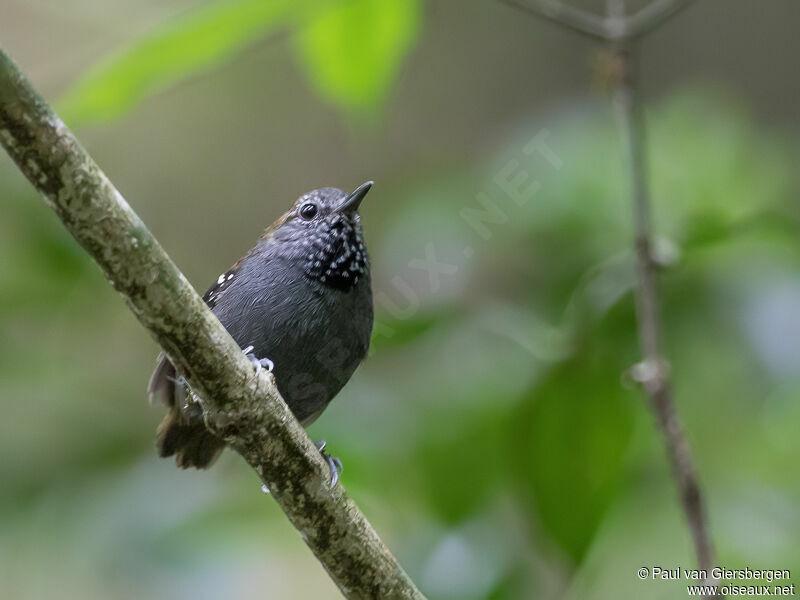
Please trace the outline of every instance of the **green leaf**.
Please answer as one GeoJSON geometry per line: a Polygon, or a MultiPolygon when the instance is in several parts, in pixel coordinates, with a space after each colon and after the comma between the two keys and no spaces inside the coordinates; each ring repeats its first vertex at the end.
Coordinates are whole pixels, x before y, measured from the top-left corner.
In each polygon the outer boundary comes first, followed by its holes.
{"type": "Polygon", "coordinates": [[[134,107],[147,97],[177,82],[218,64],[231,56],[247,44],[284,24],[297,8],[291,0],[239,0],[215,2],[191,12],[138,41],[132,46],[108,57],[97,64],[67,92],[57,107],[65,121],[72,126],[118,117],[134,107]]]}
{"type": "Polygon", "coordinates": [[[384,99],[404,57],[415,40],[421,18],[420,0],[348,0],[334,5],[320,12],[306,25],[299,30],[296,39],[298,51],[308,71],[311,80],[323,96],[348,110],[361,110],[375,107],[384,99]]]}
{"type": "Polygon", "coordinates": [[[422,483],[427,505],[442,521],[452,524],[462,522],[485,505],[492,496],[496,495],[507,475],[504,458],[508,445],[508,413],[490,406],[467,419],[462,416],[438,430],[439,435],[423,440],[417,448],[414,462],[422,483]]]}
{"type": "Polygon", "coordinates": [[[542,382],[532,389],[528,404],[520,418],[517,434],[521,445],[517,459],[527,492],[532,495],[536,518],[576,563],[580,563],[619,487],[625,463],[625,454],[632,436],[636,405],[630,392],[623,389],[620,383],[621,364],[613,347],[587,353],[558,367],[542,382]]]}

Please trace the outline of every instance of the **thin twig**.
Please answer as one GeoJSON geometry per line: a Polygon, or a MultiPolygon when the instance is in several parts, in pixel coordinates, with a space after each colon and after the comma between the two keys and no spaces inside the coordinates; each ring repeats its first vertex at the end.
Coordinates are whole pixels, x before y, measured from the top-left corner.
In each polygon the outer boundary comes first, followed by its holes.
{"type": "Polygon", "coordinates": [[[500,0],[515,8],[532,13],[575,31],[594,38],[603,40],[607,39],[609,34],[603,18],[584,10],[568,5],[556,0],[500,0]]]}
{"type": "Polygon", "coordinates": [[[632,15],[617,14],[599,15],[558,0],[500,0],[511,6],[549,20],[567,28],[593,38],[605,41],[619,41],[640,38],[661,25],[695,0],[655,0],[632,15]]]}
{"type": "Polygon", "coordinates": [[[553,0],[512,0],[514,5],[611,44],[615,60],[615,99],[620,113],[626,152],[634,215],[637,287],[636,294],[637,325],[643,361],[632,370],[635,379],[642,383],[665,440],[666,449],[693,541],[699,567],[710,573],[714,559],[702,493],[693,464],[691,449],[683,431],[675,406],[668,366],[661,352],[661,321],[650,220],[650,200],[646,169],[646,151],[643,116],[635,68],[635,38],[644,35],[660,26],[679,11],[690,4],[692,0],[657,0],[631,16],[624,16],[624,0],[608,0],[608,13],[605,19],[553,0]]]}
{"type": "Polygon", "coordinates": [[[641,37],[660,27],[668,20],[690,5],[695,0],[656,0],[641,9],[636,13],[626,18],[625,28],[626,32],[626,37],[629,39],[641,37]]]}
{"type": "Polygon", "coordinates": [[[144,225],[61,120],[55,115],[7,55],[0,48],[0,143],[82,246],[94,258],[116,290],[122,294],[134,314],[182,371],[203,399],[208,426],[251,465],[346,598],[357,599],[388,598],[402,600],[425,599],[340,484],[331,489],[329,467],[279,395],[273,377],[263,370],[255,376],[249,361],[144,225]]]}
{"type": "Polygon", "coordinates": [[[633,53],[630,48],[621,45],[614,51],[621,76],[615,90],[615,100],[620,114],[627,159],[634,215],[637,285],[636,308],[640,347],[644,361],[634,368],[634,376],[644,387],[665,440],[669,459],[692,536],[699,567],[709,572],[713,565],[713,555],[704,505],[689,446],[676,411],[671,386],[668,366],[661,352],[661,320],[656,278],[657,263],[654,258],[650,218],[650,202],[646,168],[646,149],[642,109],[638,90],[633,53]]]}

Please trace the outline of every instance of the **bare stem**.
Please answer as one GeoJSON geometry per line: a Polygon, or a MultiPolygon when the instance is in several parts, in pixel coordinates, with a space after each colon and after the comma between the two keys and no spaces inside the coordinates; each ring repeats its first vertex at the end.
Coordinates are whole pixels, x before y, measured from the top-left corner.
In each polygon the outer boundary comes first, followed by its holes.
{"type": "Polygon", "coordinates": [[[612,44],[615,61],[615,101],[620,113],[626,152],[634,216],[637,285],[636,296],[637,323],[643,362],[634,368],[634,375],[643,385],[664,438],[668,457],[691,533],[699,566],[710,573],[714,560],[702,493],[693,464],[691,450],[676,411],[668,367],[661,350],[661,319],[650,220],[650,202],[646,168],[646,149],[643,117],[635,68],[635,39],[659,27],[679,11],[690,4],[692,0],[656,0],[633,15],[625,16],[623,0],[607,0],[608,11],[605,19],[555,0],[504,0],[516,6],[553,21],[565,27],[612,44]]]}
{"type": "Polygon", "coordinates": [[[133,313],[185,374],[204,400],[208,426],[251,465],[346,598],[416,600],[424,598],[341,485],[329,489],[329,467],[279,395],[271,374],[255,374],[251,364],[156,240],[61,120],[55,115],[7,55],[0,48],[0,143],[81,245],[93,257],[116,290],[122,294],[133,313]]]}
{"type": "Polygon", "coordinates": [[[609,36],[604,19],[599,16],[556,0],[501,0],[507,4],[524,11],[529,12],[577,32],[594,38],[605,39],[609,36]]]}
{"type": "Polygon", "coordinates": [[[615,101],[620,114],[627,159],[634,216],[637,282],[636,303],[639,341],[644,360],[635,370],[637,379],[643,384],[665,440],[668,456],[691,532],[699,567],[710,571],[713,565],[713,557],[703,499],[693,464],[690,446],[685,436],[675,408],[668,367],[661,352],[661,319],[656,277],[657,264],[653,256],[653,246],[650,222],[650,201],[646,170],[646,146],[644,136],[644,122],[636,78],[634,58],[630,48],[621,45],[614,51],[621,76],[615,89],[615,101]]]}
{"type": "Polygon", "coordinates": [[[655,0],[635,13],[630,15],[612,13],[605,16],[572,6],[561,0],[501,0],[505,3],[556,23],[562,26],[587,36],[605,41],[631,40],[642,36],[659,27],[668,19],[693,2],[693,0],[655,0]]]}
{"type": "Polygon", "coordinates": [[[666,21],[691,4],[695,0],[655,0],[634,14],[626,18],[625,30],[629,39],[641,37],[662,26],[666,21]]]}

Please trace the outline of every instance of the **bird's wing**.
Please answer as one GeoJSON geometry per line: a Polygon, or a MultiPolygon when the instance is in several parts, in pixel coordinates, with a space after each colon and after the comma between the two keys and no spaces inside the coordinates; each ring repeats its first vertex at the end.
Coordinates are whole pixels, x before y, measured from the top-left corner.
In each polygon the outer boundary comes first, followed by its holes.
{"type": "MultiPolygon", "coordinates": [[[[174,406],[181,403],[186,393],[184,383],[179,380],[175,368],[163,351],[157,358],[157,365],[148,383],[148,393],[150,402],[160,401],[169,406],[174,406]]],[[[212,311],[219,296],[230,286],[239,270],[239,262],[237,262],[229,270],[222,274],[204,294],[203,299],[212,311]]]]}
{"type": "Polygon", "coordinates": [[[219,276],[217,280],[208,289],[203,296],[203,299],[209,307],[209,308],[213,310],[220,295],[224,293],[233,282],[240,269],[240,261],[232,266],[229,270],[219,276]]]}

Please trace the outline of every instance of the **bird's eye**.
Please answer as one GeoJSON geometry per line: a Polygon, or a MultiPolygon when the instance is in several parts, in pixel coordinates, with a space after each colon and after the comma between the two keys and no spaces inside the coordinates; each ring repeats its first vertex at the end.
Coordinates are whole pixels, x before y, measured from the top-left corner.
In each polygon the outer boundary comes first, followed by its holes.
{"type": "Polygon", "coordinates": [[[312,220],[317,213],[317,206],[312,203],[307,203],[301,207],[300,211],[300,215],[303,219],[308,220],[312,220]]]}

